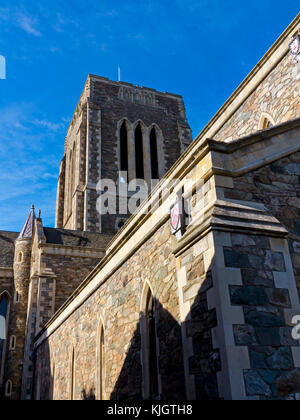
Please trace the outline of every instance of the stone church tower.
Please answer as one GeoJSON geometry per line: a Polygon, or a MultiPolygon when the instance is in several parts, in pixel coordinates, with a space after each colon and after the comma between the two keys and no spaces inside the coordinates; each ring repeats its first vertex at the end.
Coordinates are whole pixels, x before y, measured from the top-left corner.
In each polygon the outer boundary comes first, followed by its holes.
{"type": "Polygon", "coordinates": [[[104,216],[100,217],[96,209],[97,194],[96,187],[100,179],[118,180],[120,170],[128,173],[128,182],[135,178],[144,179],[150,185],[150,179],[160,179],[171,167],[193,139],[186,117],[182,97],[169,93],[161,93],[156,90],[120,82],[114,82],[98,76],[90,75],[87,81],[66,137],[65,146],[65,154],[61,162],[57,198],[56,227],[60,228],[107,233],[115,233],[124,222],[120,217],[104,216]]]}

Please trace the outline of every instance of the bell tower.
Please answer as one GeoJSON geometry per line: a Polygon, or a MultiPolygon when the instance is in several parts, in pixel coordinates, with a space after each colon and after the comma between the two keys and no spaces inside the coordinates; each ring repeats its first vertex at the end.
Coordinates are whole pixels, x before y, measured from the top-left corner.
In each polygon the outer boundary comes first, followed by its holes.
{"type": "MultiPolygon", "coordinates": [[[[99,215],[96,205],[98,196],[97,184],[102,178],[118,182],[120,172],[125,173],[128,182],[136,178],[146,180],[150,192],[152,179],[161,179],[191,142],[192,134],[186,118],[184,103],[181,96],[148,88],[136,86],[122,82],[116,82],[97,76],[89,75],[82,95],[67,133],[65,144],[65,153],[60,166],[57,194],[56,227],[68,229],[114,234],[122,224],[121,215],[99,215]]],[[[124,215],[125,220],[129,215],[124,215]]]]}

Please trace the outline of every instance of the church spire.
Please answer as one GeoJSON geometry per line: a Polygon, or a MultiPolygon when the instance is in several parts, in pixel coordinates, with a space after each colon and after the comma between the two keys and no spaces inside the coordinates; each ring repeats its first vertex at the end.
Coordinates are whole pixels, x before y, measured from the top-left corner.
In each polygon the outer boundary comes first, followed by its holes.
{"type": "Polygon", "coordinates": [[[36,218],[35,211],[34,212],[35,208],[33,204],[30,211],[30,212],[24,225],[22,229],[18,238],[19,239],[27,239],[32,238],[33,231],[34,227],[34,222],[36,218]]]}

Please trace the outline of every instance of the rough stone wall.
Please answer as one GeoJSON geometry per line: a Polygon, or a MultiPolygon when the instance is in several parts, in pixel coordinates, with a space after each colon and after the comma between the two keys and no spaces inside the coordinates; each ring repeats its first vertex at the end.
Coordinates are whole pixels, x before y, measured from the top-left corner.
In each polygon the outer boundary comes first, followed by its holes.
{"type": "Polygon", "coordinates": [[[24,349],[27,305],[27,295],[21,297],[19,302],[15,302],[15,291],[13,277],[0,277],[0,295],[5,291],[9,293],[10,297],[10,301],[9,320],[6,345],[5,363],[4,367],[3,384],[0,388],[0,399],[4,398],[4,386],[8,380],[12,380],[12,389],[11,400],[20,400],[21,390],[22,364],[24,349]],[[14,350],[10,350],[9,345],[12,335],[14,335],[16,339],[16,345],[14,350]]]}
{"type": "MultiPolygon", "coordinates": [[[[54,312],[56,312],[93,269],[99,262],[99,258],[92,258],[76,257],[63,254],[61,255],[53,255],[43,254],[41,262],[42,266],[46,267],[52,271],[56,276],[55,297],[55,303],[54,312]]],[[[44,325],[49,319],[47,316],[43,318],[44,325]]],[[[53,288],[52,284],[53,280],[49,279],[50,283],[49,287],[53,288]]]]}
{"type": "Polygon", "coordinates": [[[207,293],[213,288],[213,278],[211,270],[205,269],[204,254],[208,247],[208,243],[206,238],[199,241],[182,254],[180,256],[180,262],[181,270],[184,270],[186,274],[186,281],[182,291],[182,305],[189,304],[190,310],[183,322],[183,328],[186,334],[185,339],[191,341],[191,346],[187,360],[188,364],[188,375],[194,379],[195,387],[195,393],[194,397],[198,400],[215,400],[220,398],[218,389],[217,374],[221,369],[221,363],[219,350],[214,347],[212,338],[213,330],[218,324],[216,309],[209,308],[208,298],[207,293]]]}
{"type": "Polygon", "coordinates": [[[50,386],[45,374],[50,365],[50,359],[55,365],[55,382],[54,399],[69,399],[70,361],[72,345],[75,351],[75,399],[83,399],[83,391],[88,395],[97,393],[97,366],[96,351],[98,344],[97,330],[100,318],[104,320],[105,338],[105,399],[142,399],[142,369],[141,362],[140,309],[143,287],[146,280],[150,283],[156,300],[159,350],[160,377],[162,386],[161,392],[163,399],[185,399],[185,393],[178,294],[176,275],[176,263],[171,251],[174,244],[174,237],[170,237],[170,229],[168,224],[159,229],[155,235],[144,244],[138,252],[134,255],[77,310],[37,351],[37,360],[43,360],[44,367],[40,375],[44,384],[41,390],[41,398],[49,398],[48,392],[50,386]],[[145,269],[141,270],[142,265],[145,269]]]}
{"type": "Polygon", "coordinates": [[[269,114],[276,125],[284,122],[290,120],[300,117],[300,68],[290,54],[289,52],[276,67],[256,89],[218,132],[214,137],[217,140],[223,141],[228,140],[234,140],[255,132],[260,129],[259,124],[263,113],[269,114]]]}
{"type": "Polygon", "coordinates": [[[284,257],[282,253],[272,251],[270,241],[268,237],[237,234],[231,234],[232,247],[224,247],[224,258],[226,267],[241,269],[242,286],[229,286],[231,305],[243,307],[245,325],[233,325],[235,342],[236,346],[248,346],[250,361],[250,370],[243,370],[247,397],[258,399],[276,399],[287,396],[289,392],[284,395],[280,384],[297,374],[294,364],[292,348],[296,344],[292,337],[292,327],[286,326],[285,309],[292,308],[288,290],[275,288],[274,273],[286,273],[284,257]]]}
{"type": "Polygon", "coordinates": [[[289,232],[289,244],[299,296],[300,296],[300,182],[300,153],[298,152],[285,158],[279,160],[258,170],[252,172],[238,178],[234,179],[234,188],[230,189],[224,189],[224,193],[226,198],[263,203],[270,211],[286,228],[289,232]]]}

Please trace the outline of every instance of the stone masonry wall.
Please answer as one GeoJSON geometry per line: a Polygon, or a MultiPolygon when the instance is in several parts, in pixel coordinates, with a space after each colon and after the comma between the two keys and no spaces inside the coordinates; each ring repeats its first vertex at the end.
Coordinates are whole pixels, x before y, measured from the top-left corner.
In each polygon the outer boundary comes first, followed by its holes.
{"type": "Polygon", "coordinates": [[[234,140],[255,132],[260,129],[259,125],[263,113],[269,114],[276,125],[284,122],[290,120],[300,117],[300,68],[290,54],[289,52],[276,67],[256,89],[219,131],[214,137],[217,140],[223,141],[228,140],[234,140]]]}
{"type": "Polygon", "coordinates": [[[183,322],[183,328],[186,334],[185,339],[191,342],[191,346],[188,356],[188,375],[194,378],[195,389],[195,393],[194,397],[198,400],[214,400],[219,399],[219,394],[217,378],[217,374],[221,369],[221,363],[219,349],[214,348],[212,335],[213,329],[217,327],[218,323],[216,309],[209,308],[207,293],[213,288],[213,279],[212,272],[205,267],[204,255],[208,248],[208,243],[206,238],[199,241],[182,254],[180,256],[180,262],[181,270],[185,270],[186,280],[182,290],[183,305],[189,302],[190,310],[183,322]]]}
{"type": "Polygon", "coordinates": [[[69,370],[72,345],[75,351],[75,399],[83,399],[83,393],[89,395],[97,393],[97,370],[96,351],[98,344],[97,330],[100,318],[104,322],[105,336],[105,399],[142,399],[142,368],[141,363],[140,308],[144,283],[149,280],[156,300],[159,350],[159,365],[162,397],[168,399],[185,399],[185,393],[178,292],[176,277],[176,261],[171,251],[174,244],[174,237],[170,236],[170,229],[168,224],[159,229],[156,234],[143,245],[138,252],[134,255],[75,312],[37,351],[37,360],[46,360],[41,376],[44,382],[41,391],[41,398],[49,398],[49,381],[47,382],[45,374],[50,365],[50,360],[55,364],[54,399],[70,399],[68,394],[70,375],[69,370]]]}
{"type": "Polygon", "coordinates": [[[231,234],[232,247],[224,247],[224,258],[226,267],[237,268],[241,269],[242,286],[229,286],[231,302],[232,306],[242,306],[246,324],[233,326],[236,346],[248,346],[250,361],[250,369],[244,370],[244,376],[246,392],[249,398],[262,399],[278,399],[289,396],[290,389],[282,389],[281,383],[292,379],[294,375],[300,374],[300,370],[295,369],[292,351],[295,341],[292,337],[292,327],[286,326],[284,310],[292,307],[288,290],[276,288],[274,280],[274,272],[279,273],[286,272],[284,257],[282,253],[272,251],[269,238],[261,236],[256,236],[237,234],[231,234]]]}
{"type": "MultiPolygon", "coordinates": [[[[63,254],[61,255],[55,255],[43,254],[42,257],[41,266],[52,270],[56,277],[55,296],[55,305],[54,312],[56,312],[92,270],[99,262],[99,258],[94,258],[74,257],[63,254]]],[[[50,319],[44,316],[43,322],[44,324],[50,319]]],[[[53,279],[49,279],[50,283],[52,283],[53,279]]]]}
{"type": "Polygon", "coordinates": [[[22,367],[22,363],[24,351],[25,329],[26,325],[27,297],[23,295],[17,303],[15,300],[15,291],[13,277],[7,277],[1,278],[0,276],[0,295],[6,290],[10,295],[9,325],[8,328],[6,344],[6,351],[3,380],[3,387],[0,387],[0,399],[4,398],[4,386],[8,380],[12,380],[12,389],[11,400],[19,400],[21,392],[22,367]],[[9,344],[13,334],[16,339],[15,350],[9,348],[9,344]]]}
{"type": "Polygon", "coordinates": [[[234,179],[234,188],[230,189],[224,189],[224,193],[226,198],[263,203],[270,211],[285,227],[289,232],[289,244],[299,296],[300,296],[300,152],[296,153],[250,173],[238,178],[234,179]]]}

